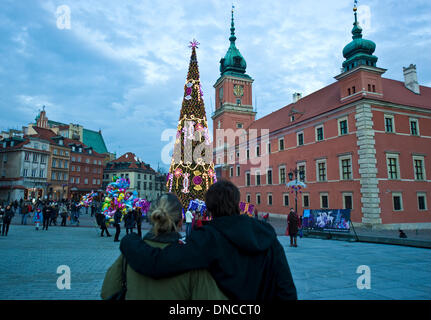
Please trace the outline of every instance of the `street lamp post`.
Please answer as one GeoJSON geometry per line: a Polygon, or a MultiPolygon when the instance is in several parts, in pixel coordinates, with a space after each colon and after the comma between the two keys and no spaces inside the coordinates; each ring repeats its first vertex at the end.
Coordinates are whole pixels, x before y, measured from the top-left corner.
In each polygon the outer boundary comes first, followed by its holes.
{"type": "Polygon", "coordinates": [[[294,176],[295,178],[295,211],[297,214],[297,198],[298,190],[297,186],[298,182],[298,174],[300,178],[300,180],[303,180],[305,175],[304,171],[300,170],[299,171],[296,167],[295,169],[291,169],[289,173],[288,174],[289,180],[292,181],[294,176]]]}

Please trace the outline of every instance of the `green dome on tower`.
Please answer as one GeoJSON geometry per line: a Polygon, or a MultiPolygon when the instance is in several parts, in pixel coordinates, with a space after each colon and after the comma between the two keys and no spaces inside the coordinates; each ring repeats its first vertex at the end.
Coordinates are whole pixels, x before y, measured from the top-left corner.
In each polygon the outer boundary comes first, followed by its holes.
{"type": "Polygon", "coordinates": [[[357,9],[355,5],[354,9],[355,21],[353,24],[354,26],[352,30],[352,41],[344,47],[343,51],[343,55],[346,59],[342,64],[344,71],[348,71],[359,65],[365,65],[372,66],[376,67],[377,57],[373,55],[376,45],[373,41],[362,38],[362,29],[359,25],[357,18],[357,9]]]}
{"type": "Polygon", "coordinates": [[[220,60],[220,69],[221,75],[226,75],[224,74],[233,75],[250,78],[245,74],[247,65],[245,60],[239,51],[235,44],[236,39],[235,32],[233,13],[233,8],[232,11],[232,16],[231,25],[230,32],[231,30],[231,35],[229,39],[230,41],[230,45],[225,57],[220,60]]]}

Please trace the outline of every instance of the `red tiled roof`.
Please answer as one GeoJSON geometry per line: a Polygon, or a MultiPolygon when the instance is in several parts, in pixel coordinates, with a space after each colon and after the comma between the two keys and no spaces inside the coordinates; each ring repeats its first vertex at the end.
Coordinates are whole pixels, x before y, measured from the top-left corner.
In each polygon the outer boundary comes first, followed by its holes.
{"type": "Polygon", "coordinates": [[[112,163],[125,163],[129,164],[127,168],[134,169],[144,169],[148,170],[153,173],[155,173],[155,170],[148,164],[146,164],[139,159],[135,154],[131,152],[128,152],[113,161],[109,162],[112,163]]]}
{"type": "MultiPolygon", "coordinates": [[[[42,139],[47,140],[53,143],[53,142],[52,138],[60,136],[53,131],[49,129],[33,126],[33,127],[37,133],[38,134],[32,135],[27,136],[30,137],[37,137],[42,139]]],[[[73,144],[82,146],[83,148],[87,148],[88,146],[81,142],[80,141],[67,138],[64,138],[64,146],[68,146],[69,144],[73,144]]],[[[104,157],[104,155],[100,154],[93,150],[92,155],[98,156],[100,157],[104,157]]]]}

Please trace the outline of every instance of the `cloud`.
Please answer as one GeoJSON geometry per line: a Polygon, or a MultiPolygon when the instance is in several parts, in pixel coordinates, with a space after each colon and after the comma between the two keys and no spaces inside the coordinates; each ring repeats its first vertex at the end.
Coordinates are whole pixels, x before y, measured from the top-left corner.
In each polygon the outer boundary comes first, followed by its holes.
{"type": "MultiPolygon", "coordinates": [[[[43,0],[30,2],[7,1],[0,13],[0,32],[4,35],[0,44],[0,59],[8,63],[0,65],[0,113],[8,115],[2,118],[1,129],[26,124],[34,119],[38,110],[45,103],[49,118],[57,121],[79,123],[90,129],[102,129],[108,149],[119,153],[134,152],[145,161],[157,166],[164,143],[159,139],[166,128],[176,128],[183,96],[183,86],[186,79],[190,55],[188,42],[195,37],[201,44],[197,53],[209,125],[212,132],[211,112],[214,107],[214,84],[220,75],[219,62],[228,50],[231,18],[230,3],[215,0],[125,1],[108,0],[101,2],[74,0],[67,4],[71,10],[71,30],[59,30],[56,25],[56,8],[66,3],[61,0],[43,0]]],[[[294,92],[300,92],[305,96],[335,81],[333,77],[339,73],[343,61],[342,48],[350,42],[353,19],[352,2],[333,0],[324,1],[306,0],[296,2],[251,0],[235,2],[236,45],[247,62],[247,72],[253,79],[253,100],[257,99],[258,117],[262,117],[290,103],[294,92]]],[[[364,37],[375,42],[377,47],[378,66],[388,69],[384,77],[402,80],[402,66],[417,63],[420,82],[429,86],[431,82],[431,59],[426,48],[430,46],[431,24],[425,12],[431,11],[431,4],[427,1],[369,1],[360,4],[370,8],[370,28],[364,27],[364,37]]],[[[364,14],[359,11],[360,22],[364,14]]]]}

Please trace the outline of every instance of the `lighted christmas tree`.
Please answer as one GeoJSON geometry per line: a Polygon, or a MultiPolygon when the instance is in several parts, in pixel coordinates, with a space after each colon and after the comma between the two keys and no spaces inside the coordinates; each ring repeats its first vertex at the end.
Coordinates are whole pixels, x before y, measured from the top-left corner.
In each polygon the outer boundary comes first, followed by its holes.
{"type": "Polygon", "coordinates": [[[199,72],[196,54],[196,49],[199,44],[195,39],[190,44],[192,51],[187,78],[184,88],[184,96],[178,124],[175,145],[167,182],[167,190],[177,195],[181,201],[183,208],[187,209],[191,200],[199,199],[204,201],[204,196],[210,185],[216,181],[216,177],[212,157],[212,146],[209,134],[202,89],[200,82],[199,72]]]}

